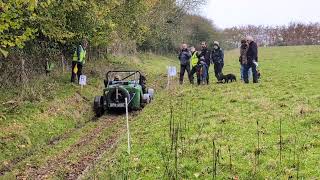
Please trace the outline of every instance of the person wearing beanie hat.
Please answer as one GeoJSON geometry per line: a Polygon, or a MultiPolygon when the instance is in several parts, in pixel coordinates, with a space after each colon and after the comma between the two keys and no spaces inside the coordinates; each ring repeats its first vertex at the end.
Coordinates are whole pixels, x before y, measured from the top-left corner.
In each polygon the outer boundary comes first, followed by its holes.
{"type": "Polygon", "coordinates": [[[249,83],[249,72],[250,68],[252,69],[253,83],[258,83],[257,63],[258,61],[258,47],[256,43],[254,41],[252,36],[247,36],[246,38],[247,42],[249,45],[246,55],[247,57],[247,62],[244,67],[244,71],[243,73],[244,77],[244,81],[245,83],[249,83]]]}
{"type": "Polygon", "coordinates": [[[218,41],[214,41],[213,45],[213,49],[211,53],[211,58],[214,65],[214,70],[215,76],[219,82],[221,81],[220,78],[219,78],[222,73],[222,70],[224,66],[224,52],[222,48],[220,46],[218,41]]]}

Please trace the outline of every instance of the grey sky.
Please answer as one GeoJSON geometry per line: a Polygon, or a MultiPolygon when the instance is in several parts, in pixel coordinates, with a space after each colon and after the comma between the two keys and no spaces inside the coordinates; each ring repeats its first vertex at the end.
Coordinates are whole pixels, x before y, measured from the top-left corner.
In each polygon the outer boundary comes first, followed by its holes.
{"type": "Polygon", "coordinates": [[[208,0],[208,5],[204,6],[204,10],[201,14],[214,21],[214,22],[218,27],[223,28],[241,25],[253,24],[254,25],[285,25],[291,22],[320,22],[320,0],[208,0]]]}

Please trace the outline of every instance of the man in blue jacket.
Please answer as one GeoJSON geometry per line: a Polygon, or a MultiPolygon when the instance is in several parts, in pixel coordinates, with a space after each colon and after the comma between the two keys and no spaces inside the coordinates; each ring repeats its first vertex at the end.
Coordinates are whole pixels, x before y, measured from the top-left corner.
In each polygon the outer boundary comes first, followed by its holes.
{"type": "Polygon", "coordinates": [[[254,41],[252,36],[247,36],[247,38],[246,39],[249,45],[247,52],[247,63],[244,67],[244,81],[245,83],[249,83],[249,79],[248,74],[250,68],[252,69],[253,81],[253,83],[258,83],[257,63],[258,61],[258,47],[256,43],[254,41]]]}
{"type": "Polygon", "coordinates": [[[183,84],[183,82],[185,71],[187,71],[188,77],[191,84],[192,82],[192,80],[190,76],[191,72],[190,71],[190,63],[191,53],[187,48],[187,44],[182,44],[182,47],[178,57],[180,61],[180,80],[179,78],[180,84],[183,84]]]}

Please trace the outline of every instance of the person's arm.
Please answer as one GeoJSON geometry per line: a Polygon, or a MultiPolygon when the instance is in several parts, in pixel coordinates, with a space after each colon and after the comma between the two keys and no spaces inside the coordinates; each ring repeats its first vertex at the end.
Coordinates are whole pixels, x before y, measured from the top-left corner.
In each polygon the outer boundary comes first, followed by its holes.
{"type": "Polygon", "coordinates": [[[196,55],[198,59],[201,57],[199,52],[196,52],[196,55]]]}
{"type": "Polygon", "coordinates": [[[181,58],[181,53],[183,52],[180,52],[178,56],[179,62],[181,58]]]}
{"type": "Polygon", "coordinates": [[[191,52],[189,51],[188,50],[187,55],[187,56],[189,60],[192,56],[191,52]]]}
{"type": "Polygon", "coordinates": [[[223,61],[224,59],[224,50],[221,50],[222,56],[223,61]]]}
{"type": "Polygon", "coordinates": [[[84,51],[83,54],[84,52],[83,57],[83,66],[85,64],[86,60],[86,50],[82,50],[84,51]]]}
{"type": "Polygon", "coordinates": [[[258,47],[256,45],[256,62],[258,62],[258,47]]]}
{"type": "Polygon", "coordinates": [[[221,62],[224,63],[224,52],[221,48],[220,53],[221,62]]]}
{"type": "Polygon", "coordinates": [[[252,52],[253,52],[253,56],[254,60],[258,62],[258,57],[257,59],[258,55],[257,57],[258,53],[257,44],[255,43],[253,43],[252,52]]]}
{"type": "Polygon", "coordinates": [[[212,64],[214,64],[213,55],[212,56],[213,52],[212,50],[209,54],[210,62],[212,64]]]}
{"type": "Polygon", "coordinates": [[[198,52],[196,52],[196,56],[198,60],[197,63],[198,66],[200,64],[200,60],[201,56],[199,55],[202,55],[198,52]]]}

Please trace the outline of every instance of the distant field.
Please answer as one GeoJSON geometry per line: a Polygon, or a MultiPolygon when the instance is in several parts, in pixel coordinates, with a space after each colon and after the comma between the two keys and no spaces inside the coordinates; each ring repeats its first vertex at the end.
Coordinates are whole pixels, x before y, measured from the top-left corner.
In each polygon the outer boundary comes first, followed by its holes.
{"type": "MultiPolygon", "coordinates": [[[[261,48],[259,53],[260,67],[262,78],[259,84],[243,85],[240,81],[230,84],[216,84],[213,78],[213,69],[210,69],[211,84],[207,86],[176,85],[169,91],[161,90],[156,93],[156,99],[140,115],[135,117],[131,122],[132,152],[130,156],[126,154],[126,134],[122,135],[119,147],[113,152],[106,153],[98,163],[93,166],[86,176],[88,178],[113,179],[130,177],[130,179],[223,179],[240,177],[238,179],[320,179],[320,173],[320,46],[304,46],[302,47],[291,47],[261,48]]],[[[238,50],[226,52],[225,73],[234,72],[239,77],[238,50]]]]}

